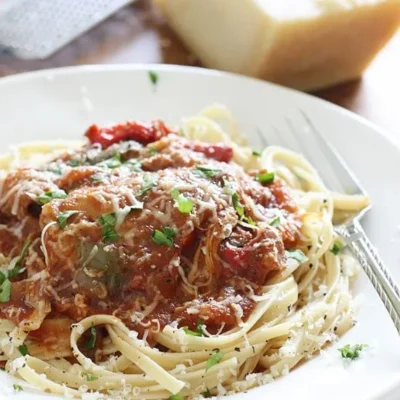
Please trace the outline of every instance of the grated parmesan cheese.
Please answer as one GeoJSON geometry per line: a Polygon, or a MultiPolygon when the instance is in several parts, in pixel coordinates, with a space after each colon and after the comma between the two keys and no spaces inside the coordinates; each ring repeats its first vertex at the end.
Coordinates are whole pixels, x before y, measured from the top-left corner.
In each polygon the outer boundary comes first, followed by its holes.
{"type": "Polygon", "coordinates": [[[26,362],[25,357],[19,357],[9,363],[9,368],[10,372],[16,372],[26,364],[26,362]]]}
{"type": "Polygon", "coordinates": [[[244,323],[242,319],[242,318],[244,314],[242,307],[238,304],[232,303],[231,306],[234,310],[235,315],[239,326],[243,327],[244,323]]]}

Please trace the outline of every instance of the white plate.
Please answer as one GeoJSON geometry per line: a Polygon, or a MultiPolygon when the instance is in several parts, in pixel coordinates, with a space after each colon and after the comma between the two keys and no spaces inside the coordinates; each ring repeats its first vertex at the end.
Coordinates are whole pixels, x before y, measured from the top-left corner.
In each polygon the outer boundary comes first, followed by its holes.
{"type": "MultiPolygon", "coordinates": [[[[161,118],[176,124],[182,116],[192,115],[208,105],[217,102],[227,105],[245,128],[250,141],[257,139],[257,128],[268,134],[272,125],[280,125],[284,116],[293,116],[299,108],[305,110],[323,133],[337,148],[357,174],[371,195],[374,207],[366,222],[367,232],[395,277],[400,281],[399,253],[400,229],[400,186],[399,182],[400,150],[384,133],[355,115],[311,96],[255,80],[207,70],[170,66],[138,66],[81,67],[31,73],[0,80],[0,152],[5,152],[9,144],[42,139],[80,138],[87,126],[93,122],[104,124],[131,119],[144,119],[161,118]],[[148,76],[148,70],[158,71],[159,79],[157,87],[153,87],[148,76]]],[[[361,276],[355,292],[363,294],[357,325],[325,354],[311,360],[284,377],[271,384],[235,397],[242,400],[272,398],[287,399],[295,396],[297,400],[328,399],[389,399],[396,386],[400,384],[400,340],[383,306],[365,276],[361,276]],[[366,343],[371,346],[363,358],[347,366],[340,360],[337,348],[346,343],[366,343]]],[[[8,375],[0,373],[0,398],[11,392],[8,375]]],[[[25,391],[12,397],[16,399],[42,400],[50,397],[40,394],[29,394],[25,391]]]]}

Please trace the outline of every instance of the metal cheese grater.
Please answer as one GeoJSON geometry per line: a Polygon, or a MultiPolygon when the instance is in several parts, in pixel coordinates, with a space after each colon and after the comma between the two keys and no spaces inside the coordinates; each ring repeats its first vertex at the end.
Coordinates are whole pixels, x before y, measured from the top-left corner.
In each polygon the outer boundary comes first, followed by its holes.
{"type": "Polygon", "coordinates": [[[111,15],[120,8],[132,2],[132,0],[0,0],[0,53],[5,52],[21,59],[44,59],[91,28],[111,15]]]}

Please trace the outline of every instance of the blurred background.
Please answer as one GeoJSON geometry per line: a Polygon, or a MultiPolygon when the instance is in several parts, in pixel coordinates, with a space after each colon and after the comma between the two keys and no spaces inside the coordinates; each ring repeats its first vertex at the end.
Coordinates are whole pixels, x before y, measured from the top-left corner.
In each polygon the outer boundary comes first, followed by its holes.
{"type": "Polygon", "coordinates": [[[258,77],[307,91],[360,114],[400,138],[400,34],[398,30],[400,19],[400,0],[360,0],[356,2],[343,0],[206,0],[0,0],[0,77],[39,69],[88,64],[141,63],[162,63],[212,67],[258,77]]]}

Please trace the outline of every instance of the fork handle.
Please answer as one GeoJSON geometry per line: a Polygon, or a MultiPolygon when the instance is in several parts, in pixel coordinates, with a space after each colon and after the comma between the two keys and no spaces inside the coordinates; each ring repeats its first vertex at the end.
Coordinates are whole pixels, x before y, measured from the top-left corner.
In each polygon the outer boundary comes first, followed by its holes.
{"type": "Polygon", "coordinates": [[[397,284],[386,267],[358,221],[354,221],[346,227],[346,236],[351,236],[355,235],[360,238],[349,245],[352,249],[354,253],[382,301],[392,320],[399,334],[400,334],[400,290],[397,284]]]}

